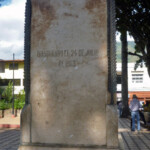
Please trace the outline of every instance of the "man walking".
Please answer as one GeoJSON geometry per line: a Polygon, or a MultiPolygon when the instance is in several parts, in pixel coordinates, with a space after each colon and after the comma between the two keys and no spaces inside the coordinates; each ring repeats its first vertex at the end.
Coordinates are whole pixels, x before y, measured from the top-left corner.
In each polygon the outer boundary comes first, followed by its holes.
{"type": "Polygon", "coordinates": [[[135,117],[137,121],[137,130],[140,131],[140,117],[139,112],[140,104],[139,100],[138,100],[136,95],[133,95],[133,98],[131,102],[130,103],[129,107],[131,111],[132,125],[131,130],[134,131],[135,131],[135,117]]]}

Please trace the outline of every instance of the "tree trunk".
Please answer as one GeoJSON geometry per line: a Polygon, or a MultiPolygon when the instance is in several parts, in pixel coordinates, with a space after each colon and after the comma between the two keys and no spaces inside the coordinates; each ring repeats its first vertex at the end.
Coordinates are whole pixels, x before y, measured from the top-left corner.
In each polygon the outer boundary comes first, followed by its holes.
{"type": "Polygon", "coordinates": [[[15,117],[17,117],[17,113],[18,113],[17,109],[15,109],[15,117]]]}
{"type": "Polygon", "coordinates": [[[150,78],[150,43],[149,41],[146,47],[147,49],[147,60],[146,65],[149,76],[150,78]]]}
{"type": "Polygon", "coordinates": [[[122,100],[123,108],[122,117],[126,117],[124,118],[128,117],[129,113],[128,100],[128,66],[127,68],[128,62],[128,56],[127,52],[128,52],[127,35],[127,33],[128,32],[125,31],[121,32],[121,36],[122,48],[122,78],[121,76],[122,84],[122,100]]]}
{"type": "Polygon", "coordinates": [[[150,77],[150,63],[148,66],[147,64],[147,69],[149,77],[150,77]]]}

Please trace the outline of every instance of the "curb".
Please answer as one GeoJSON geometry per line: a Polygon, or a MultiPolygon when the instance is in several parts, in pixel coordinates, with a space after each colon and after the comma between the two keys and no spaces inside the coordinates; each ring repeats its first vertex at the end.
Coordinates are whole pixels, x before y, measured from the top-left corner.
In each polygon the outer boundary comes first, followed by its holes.
{"type": "Polygon", "coordinates": [[[5,128],[11,128],[16,129],[20,129],[20,125],[12,124],[0,124],[0,129],[5,128]]]}

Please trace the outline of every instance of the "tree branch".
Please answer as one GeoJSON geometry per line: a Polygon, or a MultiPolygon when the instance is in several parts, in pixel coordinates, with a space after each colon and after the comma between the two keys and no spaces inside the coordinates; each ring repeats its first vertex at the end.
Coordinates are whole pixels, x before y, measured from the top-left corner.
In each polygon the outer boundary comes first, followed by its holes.
{"type": "Polygon", "coordinates": [[[129,52],[127,53],[130,55],[137,56],[137,57],[142,58],[144,57],[140,55],[135,53],[129,52]]]}

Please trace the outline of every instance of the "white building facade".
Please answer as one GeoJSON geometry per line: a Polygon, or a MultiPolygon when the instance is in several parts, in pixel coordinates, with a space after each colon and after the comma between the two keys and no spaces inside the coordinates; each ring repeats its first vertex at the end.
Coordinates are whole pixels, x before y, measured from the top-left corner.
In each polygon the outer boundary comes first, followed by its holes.
{"type": "MultiPolygon", "coordinates": [[[[136,70],[134,69],[135,63],[128,63],[128,88],[129,94],[130,94],[130,92],[146,92],[150,94],[150,78],[148,74],[146,66],[143,65],[143,67],[138,67],[136,70]]],[[[122,73],[121,74],[122,70],[122,65],[121,63],[117,63],[117,77],[118,81],[117,86],[117,96],[118,100],[121,100],[121,88],[122,90],[121,83],[121,78],[120,80],[122,73]]],[[[129,95],[129,97],[131,96],[129,95]]]]}
{"type": "MultiPolygon", "coordinates": [[[[5,88],[8,85],[9,81],[13,81],[13,60],[0,60],[0,86],[1,88],[5,88]]],[[[20,91],[24,89],[24,60],[15,60],[14,63],[14,94],[18,94],[20,91]]]]}

